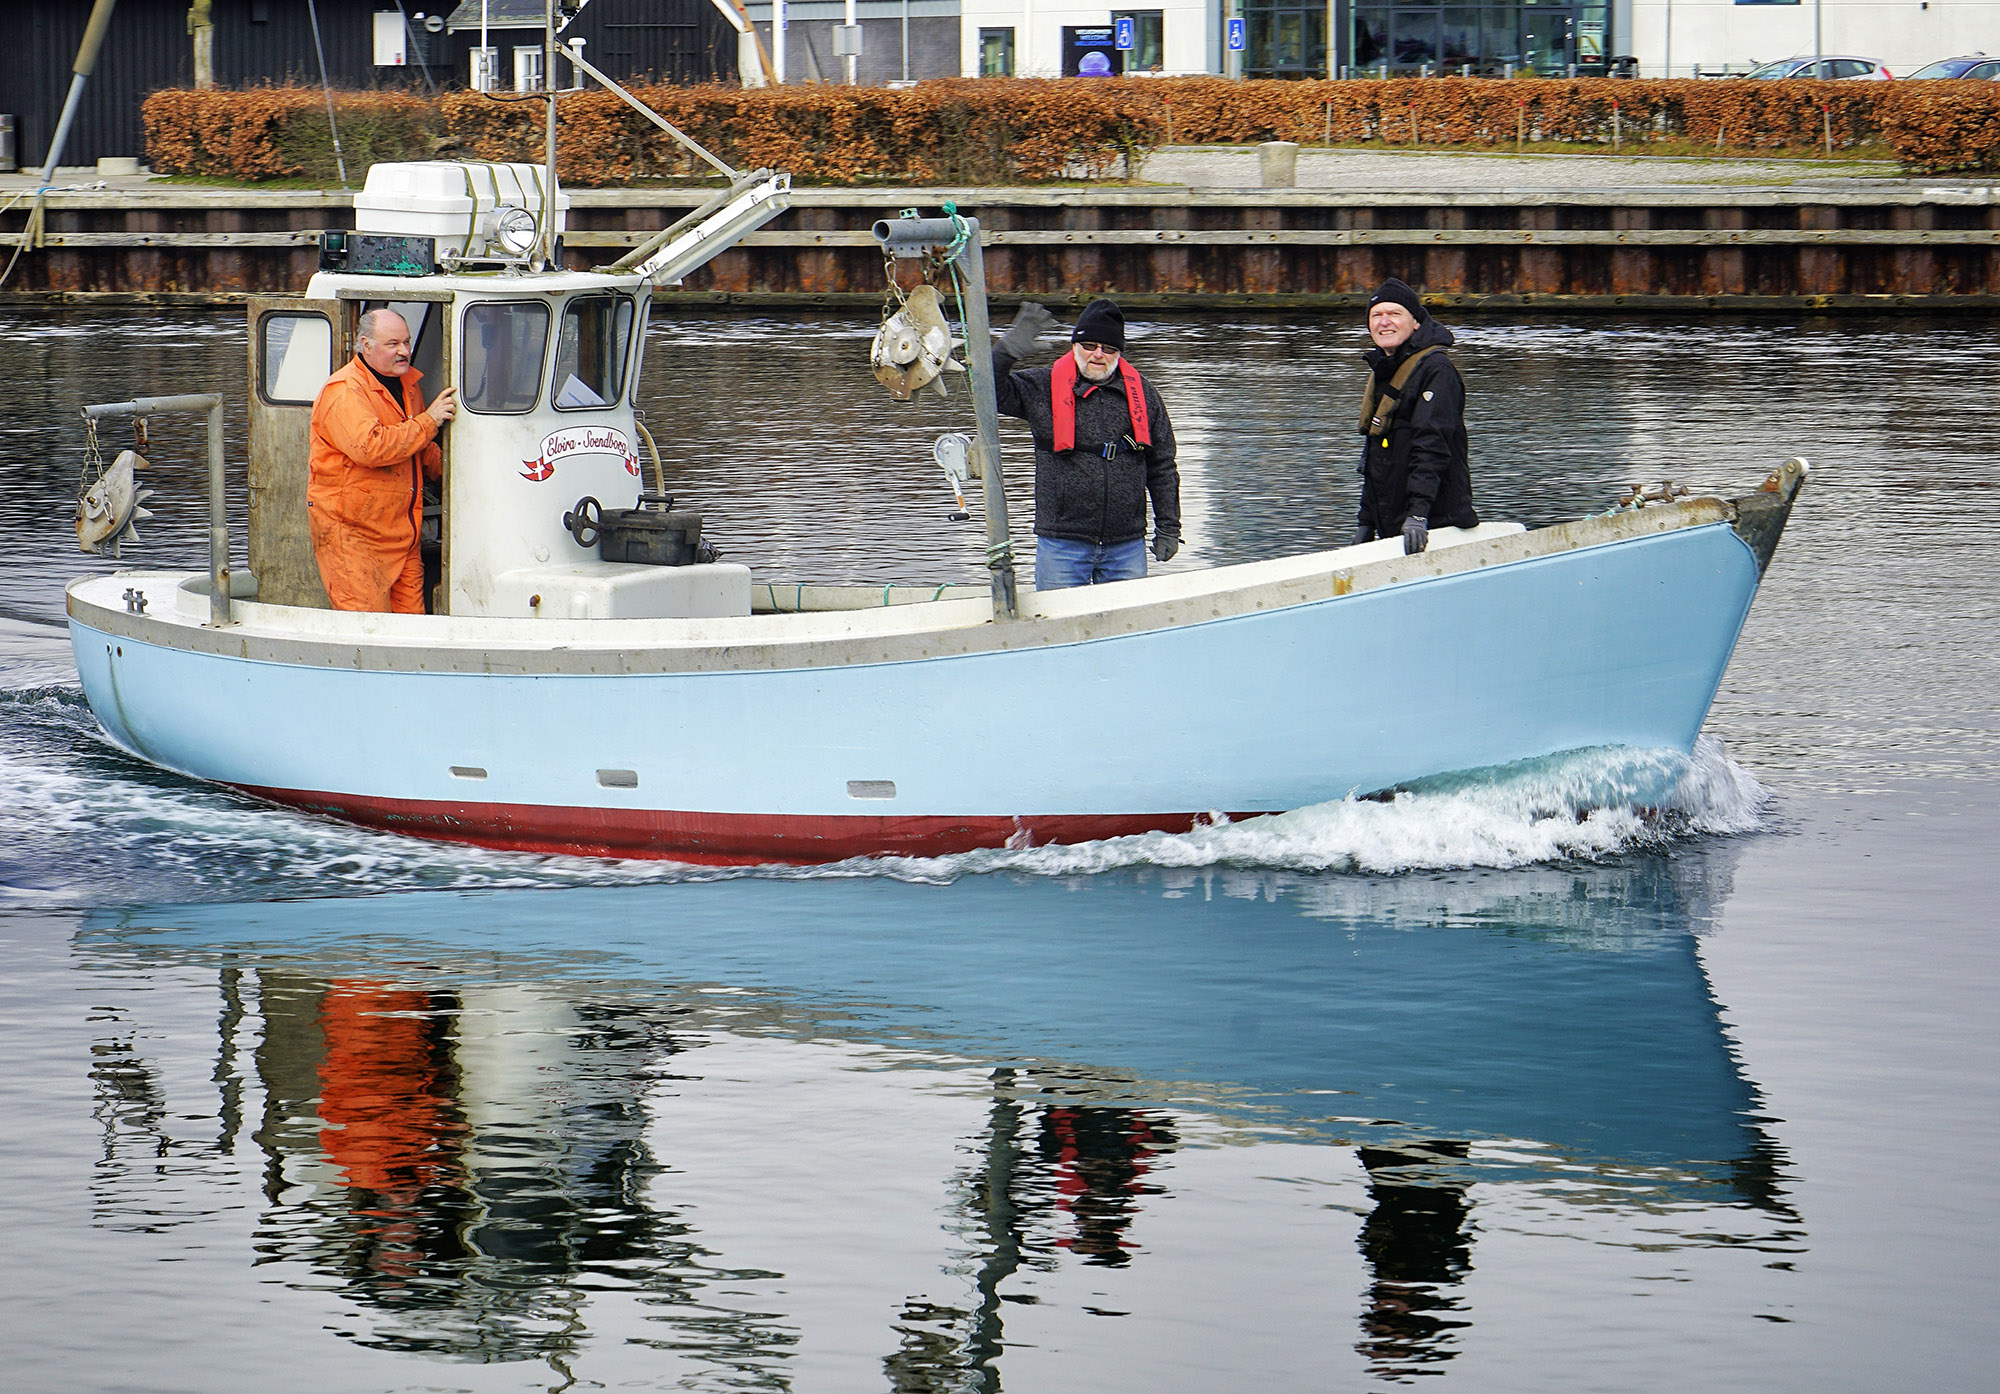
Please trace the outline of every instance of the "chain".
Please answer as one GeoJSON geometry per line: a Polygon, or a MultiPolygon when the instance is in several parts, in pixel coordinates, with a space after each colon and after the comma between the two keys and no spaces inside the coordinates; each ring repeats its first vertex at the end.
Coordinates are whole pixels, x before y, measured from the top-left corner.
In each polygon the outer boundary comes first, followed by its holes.
{"type": "Polygon", "coordinates": [[[104,470],[101,444],[99,439],[96,418],[85,416],[86,448],[79,479],[79,496],[103,478],[104,470]]]}
{"type": "MultiPolygon", "coordinates": [[[[934,251],[925,259],[924,284],[934,283],[942,277],[948,278],[953,290],[961,326],[965,323],[964,288],[957,268],[957,259],[970,237],[970,226],[959,213],[954,201],[945,201],[943,211],[953,224],[955,236],[948,246],[934,251]]],[[[881,319],[884,325],[907,304],[907,293],[902,289],[896,266],[897,259],[885,243],[883,253],[886,290],[881,319]]],[[[913,220],[919,215],[916,208],[900,210],[899,217],[913,220]]]]}

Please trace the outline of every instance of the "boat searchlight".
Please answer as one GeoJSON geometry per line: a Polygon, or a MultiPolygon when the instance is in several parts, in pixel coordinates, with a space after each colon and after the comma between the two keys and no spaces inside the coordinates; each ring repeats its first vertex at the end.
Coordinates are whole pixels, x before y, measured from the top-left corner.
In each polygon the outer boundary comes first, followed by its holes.
{"type": "Polygon", "coordinates": [[[525,257],[536,245],[539,235],[539,224],[534,214],[524,207],[507,205],[493,209],[486,217],[486,226],[482,229],[490,246],[497,244],[513,257],[525,257]]]}

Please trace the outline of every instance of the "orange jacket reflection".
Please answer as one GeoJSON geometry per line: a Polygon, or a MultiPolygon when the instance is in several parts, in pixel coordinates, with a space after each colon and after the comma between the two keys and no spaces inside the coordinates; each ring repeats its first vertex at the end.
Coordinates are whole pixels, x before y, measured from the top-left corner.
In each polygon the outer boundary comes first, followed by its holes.
{"type": "Polygon", "coordinates": [[[348,1186],[373,1194],[381,1215],[415,1214],[424,1188],[460,1183],[463,1174],[457,1155],[460,1123],[437,1004],[429,994],[365,982],[333,982],[320,1012],[326,1052],[319,1068],[321,1146],[348,1186]]]}
{"type": "Polygon", "coordinates": [[[418,547],[422,510],[421,478],[441,475],[441,452],[435,441],[439,425],[425,412],[418,370],[405,370],[400,404],[357,356],[330,378],[317,396],[311,417],[308,504],[311,536],[322,581],[335,609],[423,613],[422,570],[418,547]]]}

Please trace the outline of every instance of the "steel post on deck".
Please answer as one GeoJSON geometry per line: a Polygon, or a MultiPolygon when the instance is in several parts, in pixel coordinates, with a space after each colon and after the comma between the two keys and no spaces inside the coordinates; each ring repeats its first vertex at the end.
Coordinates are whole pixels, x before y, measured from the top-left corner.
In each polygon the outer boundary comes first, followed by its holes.
{"type": "Polygon", "coordinates": [[[875,222],[873,237],[896,257],[917,257],[934,248],[954,249],[953,256],[964,282],[962,308],[965,351],[975,414],[974,457],[982,483],[988,543],[987,562],[991,575],[995,619],[1012,620],[1019,617],[1018,588],[1013,559],[999,443],[997,402],[979,220],[955,215],[947,218],[900,218],[875,222]]]}
{"type": "Polygon", "coordinates": [[[92,420],[124,416],[142,418],[180,412],[203,412],[207,415],[210,534],[210,626],[219,627],[232,623],[230,591],[231,587],[224,473],[223,428],[223,399],[218,395],[181,395],[84,406],[82,414],[92,420]]]}

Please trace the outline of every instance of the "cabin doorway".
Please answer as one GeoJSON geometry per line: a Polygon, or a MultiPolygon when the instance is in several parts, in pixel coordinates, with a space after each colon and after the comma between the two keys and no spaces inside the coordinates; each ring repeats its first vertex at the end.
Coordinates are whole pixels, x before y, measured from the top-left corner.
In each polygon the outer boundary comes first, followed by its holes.
{"type": "MultiPolygon", "coordinates": [[[[366,312],[386,308],[401,316],[411,328],[413,365],[422,376],[418,385],[426,408],[450,382],[448,370],[451,306],[449,295],[409,299],[372,299],[356,302],[355,323],[366,312]]],[[[445,613],[448,605],[443,584],[447,530],[445,526],[449,478],[450,426],[448,422],[436,438],[446,463],[440,481],[424,481],[424,513],[418,541],[424,567],[424,592],[427,613],[445,613]]]]}

